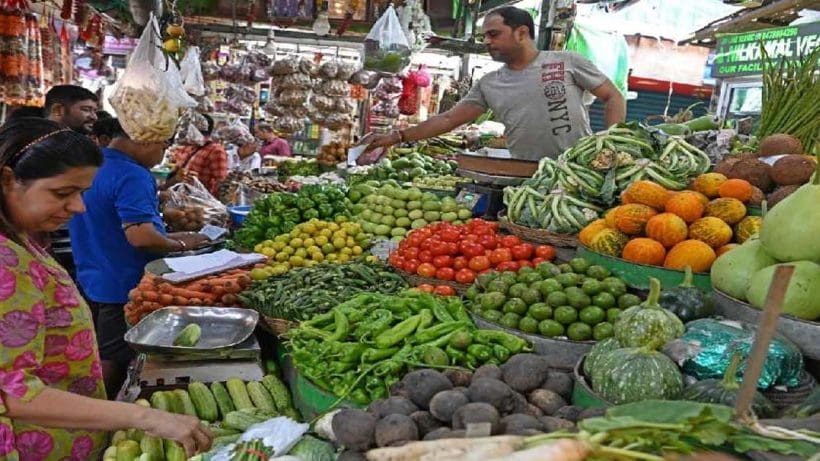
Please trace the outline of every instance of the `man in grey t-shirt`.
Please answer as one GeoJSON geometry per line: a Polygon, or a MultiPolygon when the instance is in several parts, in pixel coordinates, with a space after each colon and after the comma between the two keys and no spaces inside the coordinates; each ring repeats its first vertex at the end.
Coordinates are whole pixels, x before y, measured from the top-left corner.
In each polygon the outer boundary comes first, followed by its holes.
{"type": "Polygon", "coordinates": [[[609,79],[588,60],[575,53],[565,52],[540,51],[535,47],[533,18],[528,12],[514,7],[502,7],[489,12],[483,21],[484,41],[492,58],[505,64],[502,68],[485,75],[453,109],[431,118],[415,127],[385,135],[365,138],[362,143],[370,142],[369,148],[380,147],[437,136],[476,119],[489,108],[506,127],[507,144],[514,158],[536,161],[546,156],[555,157],[571,146],[580,138],[591,133],[587,110],[583,103],[583,92],[588,91],[605,102],[605,120],[607,127],[625,120],[625,99],[609,79]]]}

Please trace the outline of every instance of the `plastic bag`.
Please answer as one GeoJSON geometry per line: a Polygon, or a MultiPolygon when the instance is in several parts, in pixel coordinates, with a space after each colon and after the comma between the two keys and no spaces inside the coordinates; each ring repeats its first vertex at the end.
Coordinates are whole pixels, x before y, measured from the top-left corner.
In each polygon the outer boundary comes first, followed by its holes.
{"type": "Polygon", "coordinates": [[[227,209],[224,205],[211,195],[201,182],[197,178],[193,178],[188,182],[178,183],[169,189],[170,198],[163,207],[163,216],[170,232],[197,232],[207,224],[223,227],[227,227],[229,217],[227,209]]]}
{"type": "Polygon", "coordinates": [[[197,105],[196,101],[186,93],[179,71],[175,65],[160,52],[161,38],[157,21],[152,13],[145,29],[123,75],[119,80],[110,101],[124,130],[135,141],[165,141],[172,137],[176,129],[180,109],[197,105]]]}
{"type": "Polygon", "coordinates": [[[364,41],[365,55],[364,69],[397,73],[409,62],[410,48],[406,37],[394,8],[391,4],[370,30],[364,41]]]}
{"type": "Polygon", "coordinates": [[[204,96],[206,90],[200,60],[200,52],[199,48],[195,46],[191,46],[187,50],[180,64],[180,72],[186,92],[193,96],[204,96]]]}
{"type": "Polygon", "coordinates": [[[255,139],[246,125],[242,123],[238,118],[231,123],[219,129],[215,134],[215,138],[226,144],[244,145],[253,142],[255,139]]]}

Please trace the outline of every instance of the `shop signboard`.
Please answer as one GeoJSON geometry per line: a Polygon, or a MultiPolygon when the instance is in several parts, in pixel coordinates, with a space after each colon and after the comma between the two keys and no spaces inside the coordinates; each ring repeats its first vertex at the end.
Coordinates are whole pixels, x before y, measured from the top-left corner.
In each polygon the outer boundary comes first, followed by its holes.
{"type": "Polygon", "coordinates": [[[807,54],[820,45],[820,21],[811,23],[779,28],[760,30],[742,33],[724,34],[718,35],[712,74],[715,78],[723,78],[762,74],[763,70],[763,59],[760,47],[761,42],[770,58],[776,60],[782,59],[795,60],[807,54]]]}

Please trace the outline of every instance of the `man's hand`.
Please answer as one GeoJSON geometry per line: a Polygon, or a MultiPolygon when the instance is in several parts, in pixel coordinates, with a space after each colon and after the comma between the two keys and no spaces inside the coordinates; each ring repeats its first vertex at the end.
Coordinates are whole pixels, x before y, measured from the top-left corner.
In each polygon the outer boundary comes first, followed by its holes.
{"type": "Polygon", "coordinates": [[[174,233],[169,235],[169,238],[183,242],[185,245],[187,250],[192,250],[204,247],[209,243],[210,243],[210,239],[206,236],[202,234],[190,232],[181,232],[179,233],[174,233]]]}
{"type": "Polygon", "coordinates": [[[382,135],[371,134],[362,139],[359,143],[359,145],[367,145],[365,152],[368,152],[380,147],[389,147],[401,142],[401,138],[399,132],[392,132],[388,134],[382,135]]]}

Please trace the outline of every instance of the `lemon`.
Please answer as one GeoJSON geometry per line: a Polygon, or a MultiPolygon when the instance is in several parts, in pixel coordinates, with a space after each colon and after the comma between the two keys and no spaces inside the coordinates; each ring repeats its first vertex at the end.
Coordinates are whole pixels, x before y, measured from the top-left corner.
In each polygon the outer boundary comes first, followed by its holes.
{"type": "Polygon", "coordinates": [[[314,260],[306,260],[305,262],[305,266],[308,267],[312,267],[318,264],[319,264],[319,262],[314,260]]]}
{"type": "Polygon", "coordinates": [[[282,234],[280,235],[279,235],[274,238],[274,242],[281,242],[286,243],[290,240],[290,236],[287,234],[282,234]]]}
{"type": "Polygon", "coordinates": [[[274,249],[270,248],[263,248],[262,250],[262,254],[267,257],[272,257],[276,255],[276,251],[274,249]]]}
{"type": "Polygon", "coordinates": [[[324,256],[321,252],[314,252],[316,253],[311,253],[311,259],[315,261],[320,262],[324,261],[325,257],[324,256]]]}
{"type": "Polygon", "coordinates": [[[272,246],[270,247],[277,251],[280,251],[286,247],[288,245],[284,242],[273,242],[272,246]]]}
{"type": "Polygon", "coordinates": [[[353,255],[357,255],[356,256],[363,254],[363,250],[361,246],[355,245],[357,246],[353,246],[352,251],[353,255]]]}
{"type": "Polygon", "coordinates": [[[354,238],[352,237],[347,237],[346,242],[346,246],[348,247],[352,247],[356,245],[356,242],[354,238]]]}
{"type": "Polygon", "coordinates": [[[379,262],[379,260],[376,256],[372,255],[370,255],[365,258],[365,260],[368,262],[374,263],[379,262]]]}
{"type": "Polygon", "coordinates": [[[303,232],[298,236],[303,240],[307,240],[305,239],[311,238],[311,235],[303,232]]]}
{"type": "Polygon", "coordinates": [[[338,224],[334,222],[328,225],[328,229],[329,229],[334,232],[339,230],[340,228],[339,224],[338,224]]]}
{"type": "Polygon", "coordinates": [[[338,258],[338,255],[334,253],[330,253],[332,254],[327,255],[325,259],[329,262],[336,262],[338,258]]]}
{"type": "Polygon", "coordinates": [[[322,246],[328,243],[328,237],[321,235],[319,235],[314,239],[317,246],[322,246]]]}
{"type": "Polygon", "coordinates": [[[278,262],[284,262],[288,260],[289,256],[290,255],[284,252],[280,252],[278,253],[277,253],[274,259],[278,262]]]}
{"type": "Polygon", "coordinates": [[[296,251],[295,248],[288,246],[284,248],[283,247],[282,253],[283,253],[289,256],[292,255],[296,251]]]}
{"type": "Polygon", "coordinates": [[[333,242],[333,246],[337,249],[341,249],[345,247],[347,244],[346,240],[343,238],[334,238],[333,242]]]}
{"type": "Polygon", "coordinates": [[[258,244],[254,246],[254,251],[255,253],[259,253],[261,254],[264,248],[262,244],[258,244]]]}
{"type": "Polygon", "coordinates": [[[305,258],[308,254],[307,250],[303,248],[300,248],[295,251],[294,256],[305,258]]]}
{"type": "Polygon", "coordinates": [[[275,266],[273,266],[272,274],[275,276],[281,275],[287,272],[288,271],[288,267],[284,265],[278,264],[275,266]]]}
{"type": "Polygon", "coordinates": [[[334,252],[335,248],[333,244],[329,243],[326,244],[321,247],[323,254],[330,254],[334,252]]]}
{"type": "Polygon", "coordinates": [[[312,235],[316,233],[317,231],[317,227],[314,223],[310,222],[307,223],[302,226],[302,231],[308,234],[312,235]]]}
{"type": "Polygon", "coordinates": [[[256,269],[251,270],[249,276],[250,274],[251,279],[256,281],[261,280],[265,280],[263,279],[267,278],[267,274],[265,270],[260,268],[256,268],[256,269]]]}
{"type": "Polygon", "coordinates": [[[325,221],[317,220],[315,224],[316,228],[320,230],[320,231],[326,228],[328,223],[325,221]]]}
{"type": "Polygon", "coordinates": [[[294,256],[290,257],[289,262],[292,266],[296,267],[300,267],[304,265],[304,260],[302,257],[294,255],[294,256]]]}
{"type": "Polygon", "coordinates": [[[310,247],[315,245],[316,243],[314,239],[309,237],[305,239],[304,238],[303,245],[305,247],[310,247]]]}
{"type": "Polygon", "coordinates": [[[317,246],[314,245],[307,248],[308,255],[309,254],[317,253],[321,253],[321,249],[317,246]]]}
{"type": "Polygon", "coordinates": [[[289,236],[292,238],[294,238],[298,237],[301,233],[301,231],[297,228],[295,228],[289,232],[289,236]]]}
{"type": "Polygon", "coordinates": [[[344,223],[348,221],[348,217],[344,215],[338,215],[337,217],[336,215],[335,222],[338,223],[344,223]]]}
{"type": "Polygon", "coordinates": [[[303,239],[297,237],[291,240],[289,245],[294,248],[299,248],[303,246],[303,239]]]}
{"type": "Polygon", "coordinates": [[[334,232],[333,236],[334,240],[338,238],[345,239],[347,238],[347,234],[345,231],[341,230],[339,231],[334,232]]]}
{"type": "Polygon", "coordinates": [[[324,237],[327,238],[328,238],[332,237],[333,233],[333,230],[326,228],[325,228],[320,231],[319,235],[324,237]]]}
{"type": "Polygon", "coordinates": [[[351,257],[349,255],[345,254],[340,254],[338,257],[338,262],[343,263],[349,262],[351,259],[351,257]]]}
{"type": "Polygon", "coordinates": [[[349,256],[353,254],[352,248],[347,247],[340,249],[340,253],[349,256]]]}

